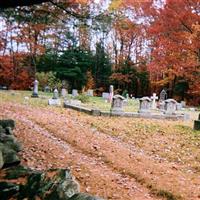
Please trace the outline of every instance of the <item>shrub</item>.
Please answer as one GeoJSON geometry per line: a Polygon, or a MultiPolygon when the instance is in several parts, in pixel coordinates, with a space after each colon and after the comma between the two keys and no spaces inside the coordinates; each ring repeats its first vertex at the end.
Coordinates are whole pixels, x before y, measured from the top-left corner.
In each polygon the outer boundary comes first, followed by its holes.
{"type": "Polygon", "coordinates": [[[89,96],[85,95],[81,94],[83,95],[80,95],[74,98],[79,100],[83,103],[88,103],[89,101],[89,96]]]}

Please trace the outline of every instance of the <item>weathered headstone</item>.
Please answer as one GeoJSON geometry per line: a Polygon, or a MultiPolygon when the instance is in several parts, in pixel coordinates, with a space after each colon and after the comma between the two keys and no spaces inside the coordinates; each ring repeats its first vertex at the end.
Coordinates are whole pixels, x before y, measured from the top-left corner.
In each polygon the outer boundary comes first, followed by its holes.
{"type": "Polygon", "coordinates": [[[200,113],[197,121],[196,119],[194,122],[194,130],[200,130],[200,113]]]}
{"type": "Polygon", "coordinates": [[[178,110],[178,111],[182,109],[182,104],[181,103],[177,103],[176,106],[176,110],[178,110]]]}
{"type": "Polygon", "coordinates": [[[162,101],[165,101],[167,98],[167,92],[163,89],[160,93],[160,99],[158,100],[162,101]]]}
{"type": "Polygon", "coordinates": [[[59,98],[59,94],[57,88],[55,88],[53,94],[53,99],[58,99],[59,98]]]}
{"type": "Polygon", "coordinates": [[[93,90],[91,89],[90,88],[87,92],[87,96],[93,96],[93,90]]]}
{"type": "Polygon", "coordinates": [[[165,110],[165,102],[164,101],[160,101],[158,105],[159,105],[159,108],[161,112],[164,112],[165,110]]]}
{"type": "Polygon", "coordinates": [[[139,113],[149,113],[151,108],[151,99],[148,97],[144,97],[139,99],[140,103],[139,113]]]}
{"type": "Polygon", "coordinates": [[[44,92],[48,93],[49,92],[51,91],[49,86],[45,86],[44,88],[44,92]]]}
{"type": "Polygon", "coordinates": [[[64,88],[62,88],[61,91],[61,95],[64,99],[67,95],[67,90],[64,88]]]}
{"type": "Polygon", "coordinates": [[[72,92],[72,96],[74,96],[74,97],[78,96],[78,90],[77,89],[73,89],[72,92]]]}
{"type": "Polygon", "coordinates": [[[151,106],[152,104],[152,109],[156,109],[157,108],[156,101],[157,99],[158,101],[158,96],[156,96],[156,93],[153,93],[153,94],[152,98],[151,96],[152,102],[151,106]]]}
{"type": "Polygon", "coordinates": [[[53,98],[48,100],[48,105],[59,105],[57,106],[61,105],[61,102],[59,98],[58,91],[57,89],[54,89],[53,96],[53,98]]]}
{"type": "Polygon", "coordinates": [[[176,109],[177,101],[173,99],[168,99],[166,100],[165,101],[165,112],[163,113],[167,114],[172,115],[170,114],[175,114],[176,109]]]}
{"type": "Polygon", "coordinates": [[[186,106],[186,102],[185,101],[181,101],[182,108],[185,108],[186,106]]]}
{"type": "Polygon", "coordinates": [[[111,107],[111,112],[114,113],[119,113],[119,114],[124,112],[123,109],[123,101],[126,99],[122,96],[120,95],[116,95],[114,96],[113,97],[111,107]]]}
{"type": "Polygon", "coordinates": [[[102,95],[103,98],[107,100],[109,99],[109,93],[103,92],[102,95]]]}
{"type": "Polygon", "coordinates": [[[110,85],[109,92],[109,102],[111,103],[113,99],[114,91],[114,89],[113,85],[110,85]]]}
{"type": "Polygon", "coordinates": [[[36,79],[34,82],[34,86],[32,96],[31,97],[37,98],[38,96],[38,87],[39,83],[36,79]]]}

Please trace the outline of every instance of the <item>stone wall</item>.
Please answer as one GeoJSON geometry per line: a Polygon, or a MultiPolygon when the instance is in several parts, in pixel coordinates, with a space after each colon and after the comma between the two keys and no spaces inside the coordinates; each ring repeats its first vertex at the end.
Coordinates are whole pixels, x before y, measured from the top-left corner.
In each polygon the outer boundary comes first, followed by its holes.
{"type": "Polygon", "coordinates": [[[103,200],[85,193],[80,193],[79,184],[71,174],[69,169],[50,169],[45,171],[41,171],[33,170],[24,166],[20,165],[20,159],[17,154],[22,148],[21,144],[16,139],[13,134],[13,130],[15,126],[15,122],[12,120],[0,120],[0,199],[4,200],[13,199],[21,199],[56,200],[103,200]]]}

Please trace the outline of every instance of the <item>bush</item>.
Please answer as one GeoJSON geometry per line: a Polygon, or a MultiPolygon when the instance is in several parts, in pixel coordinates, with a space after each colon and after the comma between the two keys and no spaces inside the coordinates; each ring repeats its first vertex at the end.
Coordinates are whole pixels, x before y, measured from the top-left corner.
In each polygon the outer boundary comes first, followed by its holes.
{"type": "Polygon", "coordinates": [[[80,95],[74,98],[77,99],[81,101],[83,103],[88,103],[89,101],[89,96],[85,95],[80,95]]]}

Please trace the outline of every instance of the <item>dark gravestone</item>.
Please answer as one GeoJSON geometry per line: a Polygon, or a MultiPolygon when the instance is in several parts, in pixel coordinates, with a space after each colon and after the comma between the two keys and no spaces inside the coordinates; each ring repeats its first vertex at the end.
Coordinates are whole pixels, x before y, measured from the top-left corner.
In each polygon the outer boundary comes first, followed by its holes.
{"type": "Polygon", "coordinates": [[[194,130],[200,130],[200,113],[199,116],[198,120],[195,120],[194,123],[194,130]]]}
{"type": "Polygon", "coordinates": [[[160,99],[158,100],[162,101],[165,101],[167,98],[167,92],[163,89],[160,94],[159,97],[160,95],[160,99]]]}

